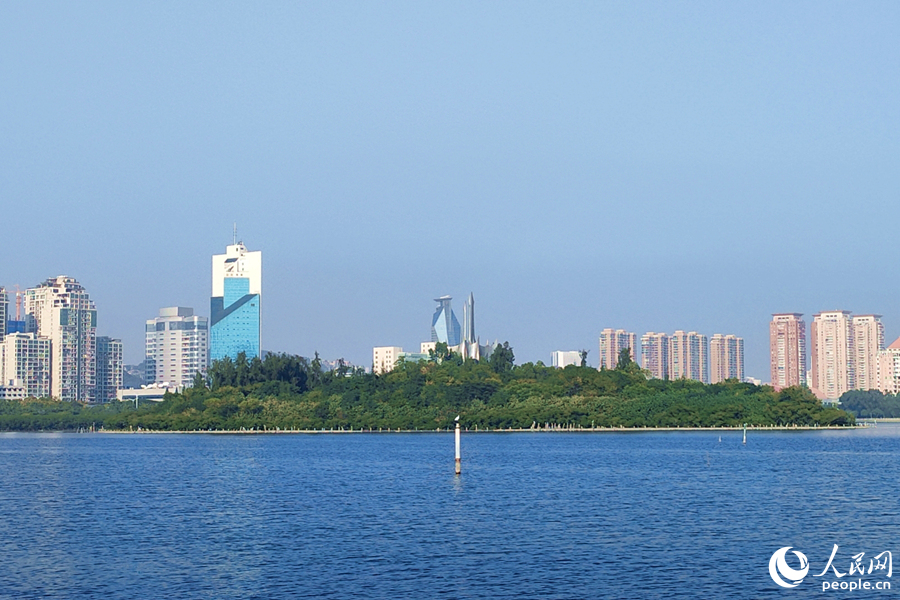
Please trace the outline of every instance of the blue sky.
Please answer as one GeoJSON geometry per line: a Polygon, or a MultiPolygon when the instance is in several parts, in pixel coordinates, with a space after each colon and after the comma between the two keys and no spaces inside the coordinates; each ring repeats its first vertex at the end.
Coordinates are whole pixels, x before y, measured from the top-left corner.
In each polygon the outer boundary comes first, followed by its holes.
{"type": "Polygon", "coordinates": [[[0,285],[26,287],[59,273],[75,277],[88,288],[100,311],[99,333],[124,339],[127,363],[143,358],[143,322],[163,306],[186,305],[209,314],[210,256],[230,244],[233,221],[247,247],[264,252],[263,348],[370,364],[373,345],[400,345],[412,350],[428,337],[434,297],[450,293],[459,315],[464,296],[475,293],[478,335],[511,342],[519,361],[548,361],[552,350],[588,348],[596,365],[598,333],[604,328],[731,333],[745,337],[747,374],[768,380],[768,323],[770,312],[840,310],[883,314],[889,342],[900,333],[894,241],[899,213],[900,5],[885,2],[405,3],[151,3],[81,3],[3,3],[0,10],[0,193],[5,225],[0,285]]]}

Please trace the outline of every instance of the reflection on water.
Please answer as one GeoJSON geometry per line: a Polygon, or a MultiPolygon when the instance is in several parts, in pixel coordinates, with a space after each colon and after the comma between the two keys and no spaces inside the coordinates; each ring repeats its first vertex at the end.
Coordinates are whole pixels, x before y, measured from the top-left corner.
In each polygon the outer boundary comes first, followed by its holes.
{"type": "Polygon", "coordinates": [[[834,543],[850,552],[898,551],[898,487],[895,474],[900,472],[900,426],[882,424],[864,431],[750,432],[745,446],[739,433],[566,433],[468,434],[463,437],[463,475],[453,475],[453,434],[285,435],[264,436],[0,434],[0,500],[5,516],[0,522],[0,597],[367,598],[585,598],[630,597],[804,598],[821,593],[814,581],[786,593],[768,575],[768,558],[781,546],[802,549],[816,573],[823,568],[834,543]]]}

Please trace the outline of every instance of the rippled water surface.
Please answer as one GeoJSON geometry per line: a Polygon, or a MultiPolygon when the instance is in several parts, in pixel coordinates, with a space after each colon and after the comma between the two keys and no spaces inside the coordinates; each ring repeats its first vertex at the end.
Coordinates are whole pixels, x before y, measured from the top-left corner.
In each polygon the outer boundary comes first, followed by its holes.
{"type": "MultiPolygon", "coordinates": [[[[0,434],[0,598],[90,598],[802,598],[822,595],[820,577],[834,544],[840,545],[835,564],[846,573],[852,555],[866,551],[865,560],[885,550],[900,552],[900,427],[880,426],[874,429],[841,432],[753,433],[742,446],[740,434],[676,433],[573,433],[463,434],[463,476],[453,476],[453,434],[155,435],[0,434]],[[809,576],[794,590],[779,589],[768,574],[772,552],[785,545],[804,552],[811,562],[809,576]]],[[[877,572],[865,577],[871,582],[892,580],[877,572]]],[[[872,592],[856,596],[894,597],[896,592],[872,592]]]]}

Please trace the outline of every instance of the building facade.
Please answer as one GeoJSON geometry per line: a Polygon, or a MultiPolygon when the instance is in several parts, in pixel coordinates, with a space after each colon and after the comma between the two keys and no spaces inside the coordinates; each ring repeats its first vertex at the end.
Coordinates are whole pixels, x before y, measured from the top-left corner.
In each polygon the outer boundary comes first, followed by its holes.
{"type": "Polygon", "coordinates": [[[742,338],[732,335],[714,334],[709,341],[709,383],[716,383],[727,380],[744,381],[744,342],[742,338]]]}
{"type": "Polygon", "coordinates": [[[212,256],[212,286],[211,309],[209,324],[209,353],[210,361],[220,360],[226,357],[235,360],[240,352],[244,352],[248,359],[261,356],[261,315],[262,251],[249,252],[241,241],[226,247],[226,254],[212,256]]]}
{"type": "Polygon", "coordinates": [[[551,366],[558,368],[564,368],[570,365],[581,366],[581,353],[578,351],[554,351],[551,355],[551,366]]]}
{"type": "Polygon", "coordinates": [[[651,377],[664,380],[669,378],[669,373],[668,369],[669,361],[669,339],[667,334],[663,333],[647,332],[641,337],[641,364],[643,369],[649,372],[651,377]]]}
{"type": "Polygon", "coordinates": [[[75,279],[63,275],[48,280],[36,287],[25,291],[25,312],[26,330],[37,337],[49,339],[51,344],[51,395],[58,400],[69,401],[96,402],[96,337],[97,315],[96,309],[87,292],[75,279]]]}
{"type": "Polygon", "coordinates": [[[25,396],[35,398],[45,398],[51,396],[51,347],[49,339],[39,338],[32,333],[13,333],[6,336],[0,346],[0,370],[2,377],[0,384],[5,386],[11,383],[15,386],[23,387],[25,396]]]}
{"type": "Polygon", "coordinates": [[[96,387],[95,402],[105,403],[117,400],[117,391],[123,387],[123,345],[121,340],[99,335],[96,339],[96,387]]]}
{"type": "Polygon", "coordinates": [[[631,358],[633,361],[637,362],[636,355],[638,351],[636,334],[621,329],[615,330],[611,328],[607,328],[601,331],[599,338],[599,362],[598,369],[615,369],[618,363],[618,356],[620,351],[625,348],[629,349],[631,358]]]}
{"type": "Polygon", "coordinates": [[[810,328],[811,358],[811,390],[820,400],[837,400],[844,392],[855,388],[852,350],[853,342],[852,320],[849,311],[831,311],[815,314],[810,328]]]}
{"type": "Polygon", "coordinates": [[[806,386],[806,331],[805,322],[801,313],[778,313],[773,315],[770,324],[770,361],[771,383],[776,391],[792,386],[806,386]]]}
{"type": "Polygon", "coordinates": [[[868,390],[879,389],[878,364],[879,353],[884,350],[884,329],[881,319],[881,315],[857,315],[852,317],[851,325],[852,331],[851,364],[853,389],[868,390]]]}
{"type": "Polygon", "coordinates": [[[372,372],[375,374],[383,374],[392,371],[403,350],[402,347],[389,346],[385,347],[373,347],[373,361],[372,372]]]}
{"type": "Polygon", "coordinates": [[[709,384],[708,359],[709,348],[707,336],[692,331],[686,333],[679,329],[669,337],[668,375],[670,379],[690,379],[709,384]]]}
{"type": "Polygon", "coordinates": [[[160,309],[158,317],[145,321],[145,380],[147,384],[162,384],[183,388],[192,386],[197,373],[206,373],[209,349],[208,319],[194,314],[193,308],[188,307],[169,307],[160,309]]]}
{"type": "MultiPolygon", "coordinates": [[[[433,316],[431,331],[431,342],[445,342],[448,346],[459,346],[461,339],[461,327],[451,307],[452,296],[443,296],[434,300],[438,305],[433,316]]],[[[472,320],[472,326],[474,329],[474,314],[472,320]]]]}
{"type": "Polygon", "coordinates": [[[0,343],[8,333],[7,329],[9,318],[9,309],[8,296],[5,289],[0,285],[0,343]]]}

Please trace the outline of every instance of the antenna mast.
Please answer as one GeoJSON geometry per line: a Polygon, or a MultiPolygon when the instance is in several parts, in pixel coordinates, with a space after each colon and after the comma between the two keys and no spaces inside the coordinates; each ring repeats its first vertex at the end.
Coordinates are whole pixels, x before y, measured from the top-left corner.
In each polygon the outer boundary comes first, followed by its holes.
{"type": "Polygon", "coordinates": [[[234,246],[237,242],[236,235],[236,221],[233,225],[233,244],[234,246]]]}

